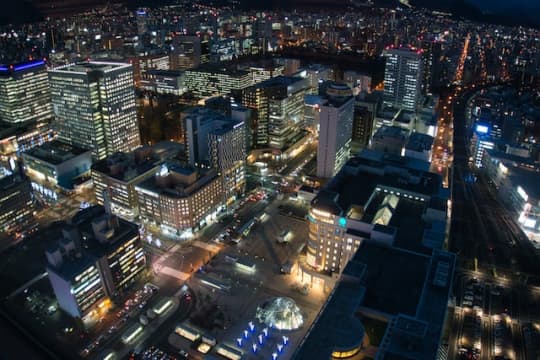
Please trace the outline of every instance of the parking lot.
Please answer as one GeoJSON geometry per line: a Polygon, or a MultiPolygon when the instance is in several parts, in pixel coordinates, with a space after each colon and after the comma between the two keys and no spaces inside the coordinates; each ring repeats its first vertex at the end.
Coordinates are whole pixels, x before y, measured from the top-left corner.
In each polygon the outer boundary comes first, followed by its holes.
{"type": "Polygon", "coordinates": [[[464,359],[519,359],[538,358],[538,349],[531,340],[537,338],[539,329],[537,315],[534,310],[528,304],[534,303],[535,296],[529,289],[516,287],[503,279],[496,280],[491,278],[484,279],[473,274],[461,274],[457,277],[456,288],[456,303],[454,319],[454,323],[457,328],[455,344],[459,358],[464,359]],[[529,309],[528,313],[521,312],[525,308],[529,309]]]}

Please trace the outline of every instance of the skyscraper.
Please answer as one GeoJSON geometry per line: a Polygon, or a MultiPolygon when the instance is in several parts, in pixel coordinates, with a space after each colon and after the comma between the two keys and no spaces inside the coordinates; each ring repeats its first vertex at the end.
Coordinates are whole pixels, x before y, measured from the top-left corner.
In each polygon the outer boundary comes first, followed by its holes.
{"type": "Polygon", "coordinates": [[[388,49],[385,53],[387,58],[386,61],[384,83],[384,102],[386,104],[412,111],[415,111],[420,100],[423,76],[422,64],[423,66],[422,51],[411,48],[400,48],[398,49],[388,49]]]}
{"type": "Polygon", "coordinates": [[[326,101],[320,106],[319,117],[319,142],[317,152],[317,176],[324,178],[329,178],[335,175],[349,158],[350,145],[352,134],[354,107],[354,97],[352,97],[350,88],[346,85],[333,83],[327,90],[326,101]]]}
{"type": "Polygon", "coordinates": [[[22,64],[15,64],[7,66],[0,66],[0,120],[12,123],[16,123],[35,120],[36,121],[49,120],[52,116],[46,66],[44,60],[40,60],[22,64]]]}
{"type": "Polygon", "coordinates": [[[132,66],[128,64],[101,62],[85,62],[60,67],[49,71],[49,77],[54,115],[53,127],[58,131],[60,139],[68,143],[92,150],[93,159],[102,159],[116,152],[129,152],[140,145],[140,137],[137,123],[133,79],[132,66]]]}
{"type": "Polygon", "coordinates": [[[220,173],[223,185],[225,200],[231,199],[236,195],[244,192],[245,184],[245,163],[247,155],[246,148],[246,126],[244,121],[233,119],[205,107],[195,107],[184,112],[184,118],[186,131],[185,135],[189,165],[210,165],[220,173]]]}
{"type": "Polygon", "coordinates": [[[304,97],[309,90],[309,81],[300,77],[290,77],[278,76],[254,85],[244,90],[242,96],[242,104],[247,107],[254,110],[257,123],[256,126],[255,146],[262,147],[270,147],[281,150],[288,147],[292,141],[298,134],[302,127],[302,115],[304,104],[304,97]]]}

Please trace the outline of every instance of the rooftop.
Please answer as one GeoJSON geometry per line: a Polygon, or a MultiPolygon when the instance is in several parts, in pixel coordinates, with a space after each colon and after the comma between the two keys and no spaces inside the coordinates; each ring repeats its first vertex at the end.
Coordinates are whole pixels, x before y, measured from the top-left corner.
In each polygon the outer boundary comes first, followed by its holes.
{"type": "Polygon", "coordinates": [[[235,77],[245,76],[249,75],[249,71],[241,70],[237,69],[234,65],[229,65],[221,63],[211,64],[212,63],[207,63],[193,69],[187,69],[185,72],[186,74],[191,73],[198,73],[202,72],[209,73],[214,73],[228,75],[235,77]]]}
{"type": "Polygon", "coordinates": [[[386,313],[391,319],[379,348],[378,356],[382,359],[404,359],[413,360],[434,359],[437,353],[447,307],[447,303],[452,282],[455,263],[455,255],[437,250],[429,255],[421,254],[368,241],[364,241],[344,270],[339,282],[294,355],[294,359],[329,359],[333,350],[349,351],[361,345],[364,333],[359,314],[369,317],[371,311],[386,313]]]}
{"type": "MultiPolygon", "coordinates": [[[[364,336],[364,328],[356,313],[362,301],[363,288],[359,282],[351,282],[341,281],[336,287],[330,296],[325,306],[321,311],[308,332],[308,335],[300,345],[294,355],[294,359],[300,360],[304,359],[308,360],[315,359],[330,359],[332,352],[342,350],[346,351],[360,347],[364,336]]],[[[361,265],[358,271],[364,271],[365,267],[361,265]]]]}
{"type": "Polygon", "coordinates": [[[23,156],[30,156],[53,165],[58,165],[63,163],[83,154],[88,153],[90,156],[91,151],[74,146],[57,140],[43,143],[42,145],[35,147],[25,152],[23,156]]]}
{"type": "Polygon", "coordinates": [[[128,182],[148,172],[157,170],[158,164],[164,160],[176,157],[183,149],[183,145],[169,141],[163,141],[151,146],[144,146],[130,153],[126,153],[118,152],[102,160],[95,162],[92,166],[92,170],[101,173],[110,177],[121,181],[128,182]]]}
{"type": "Polygon", "coordinates": [[[434,140],[433,136],[417,132],[413,132],[410,136],[408,141],[405,147],[407,150],[418,151],[418,152],[427,151],[431,150],[434,140]]]}
{"type": "Polygon", "coordinates": [[[92,61],[87,62],[81,62],[73,64],[70,64],[58,67],[51,70],[53,72],[64,72],[85,74],[89,72],[95,71],[108,72],[119,69],[132,67],[130,64],[122,63],[108,62],[92,61]]]}
{"type": "Polygon", "coordinates": [[[154,176],[138,184],[136,188],[155,193],[178,198],[190,196],[204,187],[219,176],[214,169],[195,168],[176,161],[168,161],[162,165],[158,173],[154,176]]]}
{"type": "MultiPolygon", "coordinates": [[[[361,280],[362,285],[366,288],[362,306],[392,315],[403,314],[414,316],[421,298],[425,280],[429,270],[430,257],[428,256],[393,247],[388,247],[373,243],[363,242],[351,261],[366,265],[366,271],[361,280]]],[[[349,274],[346,267],[344,274],[349,274]]]]}
{"type": "Polygon", "coordinates": [[[381,139],[390,138],[399,139],[405,142],[409,135],[409,131],[401,127],[397,126],[390,126],[382,125],[376,132],[373,136],[374,139],[383,140],[381,139]]]}
{"type": "Polygon", "coordinates": [[[360,155],[349,160],[338,174],[319,193],[312,203],[315,208],[324,207],[333,214],[342,216],[347,213],[351,206],[356,205],[367,208],[368,202],[377,187],[382,186],[397,188],[428,196],[438,195],[441,185],[441,179],[439,175],[427,171],[429,163],[413,159],[370,151],[363,151],[360,155]]]}

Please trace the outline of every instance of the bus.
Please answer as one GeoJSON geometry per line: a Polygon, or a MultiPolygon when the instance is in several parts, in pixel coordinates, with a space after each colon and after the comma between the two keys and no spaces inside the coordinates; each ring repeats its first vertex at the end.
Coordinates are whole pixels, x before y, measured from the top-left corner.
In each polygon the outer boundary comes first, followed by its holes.
{"type": "Polygon", "coordinates": [[[237,231],[237,233],[244,236],[248,236],[252,228],[255,224],[257,219],[253,218],[241,226],[237,231]]]}
{"type": "Polygon", "coordinates": [[[288,243],[292,238],[292,231],[291,233],[290,229],[287,228],[283,230],[282,230],[278,236],[277,238],[277,242],[280,243],[288,243]]]}

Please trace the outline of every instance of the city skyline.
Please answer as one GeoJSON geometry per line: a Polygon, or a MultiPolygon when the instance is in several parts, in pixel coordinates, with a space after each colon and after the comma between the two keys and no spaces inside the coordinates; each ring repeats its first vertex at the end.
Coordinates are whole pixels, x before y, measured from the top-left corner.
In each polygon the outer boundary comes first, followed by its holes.
{"type": "Polygon", "coordinates": [[[0,327],[6,334],[3,356],[12,359],[173,360],[177,359],[284,360],[364,359],[369,360],[526,360],[540,357],[540,33],[524,15],[516,23],[497,17],[495,8],[507,14],[536,5],[526,1],[516,4],[441,0],[421,8],[422,1],[268,1],[255,4],[237,0],[131,3],[84,0],[58,1],[32,2],[46,16],[0,27],[0,327]]]}

